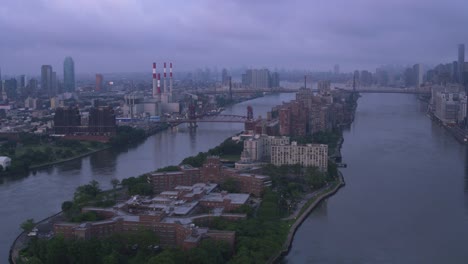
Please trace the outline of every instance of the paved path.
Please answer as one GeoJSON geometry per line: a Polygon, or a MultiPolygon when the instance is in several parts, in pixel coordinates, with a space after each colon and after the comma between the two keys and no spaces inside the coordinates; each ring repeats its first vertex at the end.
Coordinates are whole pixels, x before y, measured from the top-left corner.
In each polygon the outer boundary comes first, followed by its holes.
{"type": "Polygon", "coordinates": [[[283,220],[287,220],[296,219],[303,207],[309,200],[315,196],[320,192],[329,187],[329,183],[328,182],[325,186],[318,190],[314,191],[311,193],[306,194],[303,198],[297,205],[295,210],[291,215],[287,217],[282,219],[283,220]]]}

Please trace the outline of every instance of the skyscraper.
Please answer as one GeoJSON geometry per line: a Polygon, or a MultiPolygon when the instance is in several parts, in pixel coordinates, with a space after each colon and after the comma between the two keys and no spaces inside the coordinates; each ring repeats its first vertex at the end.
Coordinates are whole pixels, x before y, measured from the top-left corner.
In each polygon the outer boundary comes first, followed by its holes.
{"type": "Polygon", "coordinates": [[[340,69],[339,64],[335,64],[334,67],[334,74],[338,75],[340,73],[340,69]]]}
{"type": "Polygon", "coordinates": [[[18,91],[17,81],[15,78],[11,78],[11,79],[5,81],[5,92],[7,96],[7,98],[14,100],[17,99],[18,91]]]}
{"type": "Polygon", "coordinates": [[[18,76],[18,81],[17,79],[18,84],[18,88],[20,89],[24,89],[22,88],[26,87],[26,77],[25,75],[22,75],[18,76]]]}
{"type": "Polygon", "coordinates": [[[101,91],[103,86],[103,78],[102,74],[96,74],[96,85],[95,90],[97,91],[101,91]]]}
{"type": "Polygon", "coordinates": [[[63,65],[64,75],[64,91],[67,92],[74,92],[75,90],[75,77],[74,62],[72,58],[70,57],[66,57],[64,61],[64,67],[63,65]]]}
{"type": "Polygon", "coordinates": [[[277,72],[273,72],[272,74],[271,72],[270,79],[270,87],[272,88],[276,88],[280,87],[280,80],[279,73],[277,72]]]}
{"type": "Polygon", "coordinates": [[[49,98],[53,96],[52,89],[52,66],[48,65],[42,65],[41,70],[41,90],[47,94],[49,98]]]}
{"type": "Polygon", "coordinates": [[[250,69],[246,71],[245,76],[243,73],[243,79],[242,81],[243,85],[249,86],[251,88],[256,89],[260,89],[269,88],[270,86],[270,73],[268,69],[250,69]]]}
{"type": "Polygon", "coordinates": [[[463,83],[463,77],[465,57],[465,45],[463,44],[459,44],[458,47],[458,79],[459,83],[463,83]]]}
{"type": "Polygon", "coordinates": [[[452,62],[451,73],[451,77],[454,82],[458,82],[458,61],[454,61],[452,62]]]}
{"type": "Polygon", "coordinates": [[[223,68],[222,71],[222,84],[225,85],[227,84],[229,79],[228,78],[228,74],[227,69],[223,68]]]}
{"type": "Polygon", "coordinates": [[[415,84],[416,88],[420,88],[420,87],[423,82],[423,72],[422,65],[420,64],[416,64],[413,66],[413,70],[415,75],[415,84]]]}
{"type": "Polygon", "coordinates": [[[51,88],[50,97],[55,97],[53,96],[57,95],[58,88],[58,84],[57,75],[55,71],[52,71],[51,88]]]}

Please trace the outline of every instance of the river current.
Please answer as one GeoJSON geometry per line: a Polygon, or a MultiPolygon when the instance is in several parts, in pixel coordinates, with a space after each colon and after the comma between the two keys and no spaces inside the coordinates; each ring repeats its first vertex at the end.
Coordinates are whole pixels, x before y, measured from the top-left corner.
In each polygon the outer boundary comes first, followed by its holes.
{"type": "Polygon", "coordinates": [[[365,94],[359,99],[355,120],[350,129],[344,132],[344,143],[342,149],[343,161],[349,166],[342,170],[347,184],[338,193],[320,204],[303,223],[296,233],[290,253],[284,260],[289,263],[468,263],[468,193],[467,148],[456,141],[450,133],[426,117],[426,107],[414,95],[392,94],[365,94]]]}

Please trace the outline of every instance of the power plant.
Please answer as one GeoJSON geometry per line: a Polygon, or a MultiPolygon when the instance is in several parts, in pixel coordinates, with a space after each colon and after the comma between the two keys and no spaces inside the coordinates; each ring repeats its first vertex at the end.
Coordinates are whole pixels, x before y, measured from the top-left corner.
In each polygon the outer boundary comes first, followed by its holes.
{"type": "Polygon", "coordinates": [[[140,93],[132,93],[125,96],[125,103],[123,107],[123,114],[125,118],[150,118],[150,120],[159,120],[162,115],[166,114],[179,113],[180,111],[180,104],[177,102],[173,102],[173,75],[172,62],[170,63],[169,76],[169,90],[167,87],[167,83],[166,62],[163,63],[164,67],[163,72],[163,86],[161,90],[161,74],[157,72],[156,62],[153,62],[152,67],[152,94],[149,98],[140,93]]]}

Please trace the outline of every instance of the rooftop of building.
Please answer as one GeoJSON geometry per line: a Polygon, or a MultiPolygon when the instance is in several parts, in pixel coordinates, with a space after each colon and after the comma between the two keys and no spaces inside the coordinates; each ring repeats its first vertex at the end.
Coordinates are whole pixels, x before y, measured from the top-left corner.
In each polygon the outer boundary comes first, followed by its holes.
{"type": "MultiPolygon", "coordinates": [[[[192,193],[193,194],[199,194],[205,192],[205,193],[209,193],[213,191],[218,185],[219,184],[211,183],[197,183],[191,186],[182,186],[180,185],[175,187],[174,189],[177,191],[188,191],[192,193]]],[[[191,194],[189,193],[184,196],[191,194]]]]}
{"type": "Polygon", "coordinates": [[[229,200],[233,204],[241,204],[241,205],[246,203],[250,196],[249,194],[235,193],[225,193],[221,192],[223,193],[211,193],[207,195],[200,199],[200,201],[217,202],[222,202],[225,200],[229,200]]]}
{"type": "Polygon", "coordinates": [[[264,175],[255,174],[245,173],[241,173],[237,175],[240,175],[238,176],[247,177],[253,177],[259,179],[268,179],[271,177],[264,175]]]}

